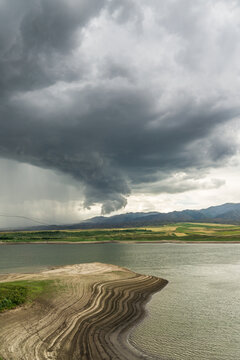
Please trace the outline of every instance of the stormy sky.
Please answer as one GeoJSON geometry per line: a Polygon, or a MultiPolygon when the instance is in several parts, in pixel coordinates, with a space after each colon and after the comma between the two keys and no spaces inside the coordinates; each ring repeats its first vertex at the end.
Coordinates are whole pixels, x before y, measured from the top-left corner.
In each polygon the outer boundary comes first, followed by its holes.
{"type": "MultiPolygon", "coordinates": [[[[93,215],[135,211],[167,211],[186,208],[199,208],[225,202],[240,202],[240,191],[238,185],[239,166],[240,61],[240,0],[7,0],[0,0],[0,215],[19,215],[33,218],[48,223],[74,222],[93,215]]],[[[23,224],[31,224],[27,220],[0,216],[0,226],[23,224]]]]}

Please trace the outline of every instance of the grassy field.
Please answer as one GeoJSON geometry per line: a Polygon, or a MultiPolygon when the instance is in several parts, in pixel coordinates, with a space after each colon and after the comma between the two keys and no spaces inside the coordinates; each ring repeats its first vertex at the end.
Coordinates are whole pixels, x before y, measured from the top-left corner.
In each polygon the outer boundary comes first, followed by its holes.
{"type": "Polygon", "coordinates": [[[5,310],[12,309],[27,302],[31,302],[39,296],[44,293],[51,290],[52,286],[53,286],[52,281],[46,280],[42,281],[22,281],[10,282],[0,283],[0,312],[5,310]]]}
{"type": "Polygon", "coordinates": [[[5,232],[0,233],[0,242],[20,242],[51,242],[53,241],[62,242],[66,241],[71,242],[89,242],[93,241],[96,242],[135,241],[139,242],[152,241],[158,241],[162,240],[173,241],[221,241],[225,242],[232,241],[240,241],[240,225],[202,224],[204,223],[179,223],[175,224],[170,224],[157,227],[130,229],[83,230],[65,231],[46,231],[24,232],[5,232]]]}
{"type": "MultiPolygon", "coordinates": [[[[28,280],[23,280],[25,281],[20,281],[0,283],[0,313],[7,310],[13,309],[17,307],[26,303],[30,303],[40,296],[44,294],[48,296],[55,290],[55,286],[53,280],[40,280],[36,281],[28,280]]],[[[1,357],[0,355],[0,360],[5,360],[1,357]]]]}

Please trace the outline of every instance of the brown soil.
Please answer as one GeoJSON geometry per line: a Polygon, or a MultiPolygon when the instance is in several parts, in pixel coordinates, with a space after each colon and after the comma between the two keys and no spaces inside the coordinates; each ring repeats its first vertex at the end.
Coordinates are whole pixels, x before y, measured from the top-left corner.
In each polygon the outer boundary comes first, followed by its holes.
{"type": "Polygon", "coordinates": [[[111,265],[93,263],[61,267],[35,274],[13,274],[0,276],[0,281],[13,281],[25,279],[55,279],[59,290],[41,297],[32,304],[0,314],[0,355],[7,360],[91,360],[124,359],[129,360],[148,358],[139,352],[130,345],[127,340],[130,328],[144,316],[144,306],[154,292],[158,291],[166,285],[167,281],[156,277],[137,274],[126,269],[111,265]]]}

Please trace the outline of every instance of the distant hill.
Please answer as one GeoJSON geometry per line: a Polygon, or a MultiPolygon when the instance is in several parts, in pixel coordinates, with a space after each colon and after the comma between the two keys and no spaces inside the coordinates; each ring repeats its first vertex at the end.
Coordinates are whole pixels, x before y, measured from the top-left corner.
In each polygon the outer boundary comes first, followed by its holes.
{"type": "Polygon", "coordinates": [[[196,210],[191,210],[175,211],[167,213],[153,212],[144,213],[140,212],[136,213],[127,213],[108,217],[100,216],[91,218],[76,224],[68,225],[61,225],[39,226],[29,228],[26,230],[50,230],[77,229],[110,228],[123,228],[134,227],[155,226],[163,224],[181,222],[203,222],[212,223],[235,224],[240,224],[240,203],[227,203],[222,205],[210,207],[206,209],[196,210]]]}

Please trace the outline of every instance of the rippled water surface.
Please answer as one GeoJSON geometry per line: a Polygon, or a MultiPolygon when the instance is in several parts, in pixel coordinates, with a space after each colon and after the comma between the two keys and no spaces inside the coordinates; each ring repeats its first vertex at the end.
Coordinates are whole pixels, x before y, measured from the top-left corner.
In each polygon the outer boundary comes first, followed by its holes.
{"type": "Polygon", "coordinates": [[[28,272],[37,271],[47,266],[91,262],[96,261],[124,266],[141,273],[156,275],[168,279],[169,283],[162,291],[154,295],[151,301],[147,306],[148,316],[131,334],[131,341],[146,352],[162,360],[235,360],[240,359],[240,245],[227,244],[193,244],[132,244],[72,244],[30,244],[26,245],[0,245],[0,272],[28,272]]]}

